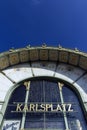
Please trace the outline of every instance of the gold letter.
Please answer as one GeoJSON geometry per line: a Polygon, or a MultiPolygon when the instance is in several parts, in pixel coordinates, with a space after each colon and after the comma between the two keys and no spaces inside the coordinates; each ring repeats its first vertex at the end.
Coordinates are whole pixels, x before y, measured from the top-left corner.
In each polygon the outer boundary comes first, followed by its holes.
{"type": "Polygon", "coordinates": [[[35,105],[34,104],[30,104],[30,111],[35,111],[34,107],[35,109],[35,105]]]}
{"type": "Polygon", "coordinates": [[[18,102],[16,109],[16,111],[22,111],[21,108],[21,106],[24,104],[19,104],[18,102]]]}
{"type": "Polygon", "coordinates": [[[66,104],[62,104],[63,110],[65,113],[66,111],[66,104]]]}
{"type": "Polygon", "coordinates": [[[45,109],[45,104],[42,104],[40,105],[42,109],[40,110],[43,111],[45,112],[46,110],[45,111],[46,107],[45,109]]]}
{"type": "Polygon", "coordinates": [[[51,104],[46,104],[46,111],[48,111],[48,109],[52,107],[51,104]]]}
{"type": "Polygon", "coordinates": [[[41,111],[41,109],[39,109],[39,104],[36,104],[36,112],[41,111]]]}
{"type": "Polygon", "coordinates": [[[62,109],[60,105],[58,103],[56,111],[57,110],[58,111],[62,111],[62,109]]]}
{"type": "Polygon", "coordinates": [[[23,109],[23,111],[28,111],[28,107],[26,103],[23,109]]]}
{"type": "Polygon", "coordinates": [[[68,111],[73,111],[73,109],[71,109],[72,104],[66,104],[70,107],[68,107],[68,111]]]}
{"type": "Polygon", "coordinates": [[[51,105],[51,111],[54,112],[52,111],[56,112],[57,111],[57,107],[55,110],[52,103],[51,105]]]}

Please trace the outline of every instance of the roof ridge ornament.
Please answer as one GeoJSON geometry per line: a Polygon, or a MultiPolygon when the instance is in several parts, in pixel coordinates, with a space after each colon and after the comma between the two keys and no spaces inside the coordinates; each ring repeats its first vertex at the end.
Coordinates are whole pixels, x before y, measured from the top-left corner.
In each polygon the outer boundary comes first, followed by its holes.
{"type": "Polygon", "coordinates": [[[76,48],[78,47],[75,47],[75,51],[77,52],[80,51],[76,48]]]}
{"type": "Polygon", "coordinates": [[[8,50],[11,52],[13,52],[15,50],[13,46],[11,49],[8,50]]]}
{"type": "Polygon", "coordinates": [[[60,49],[63,47],[59,44],[58,47],[60,49]]]}
{"type": "Polygon", "coordinates": [[[26,46],[26,48],[30,48],[32,46],[30,44],[26,46]]]}
{"type": "Polygon", "coordinates": [[[48,47],[47,46],[46,43],[43,43],[42,46],[44,48],[48,47]]]}

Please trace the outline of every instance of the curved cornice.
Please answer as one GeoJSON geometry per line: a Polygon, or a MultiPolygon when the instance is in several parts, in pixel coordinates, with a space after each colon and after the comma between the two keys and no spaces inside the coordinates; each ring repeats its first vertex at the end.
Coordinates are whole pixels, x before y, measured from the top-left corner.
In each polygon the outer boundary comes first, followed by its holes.
{"type": "Polygon", "coordinates": [[[1,53],[0,56],[0,70],[6,69],[7,67],[22,63],[28,62],[39,61],[46,61],[61,62],[72,65],[77,66],[85,70],[87,70],[87,53],[81,52],[80,51],[76,49],[74,50],[63,48],[61,46],[57,47],[49,47],[45,46],[39,47],[33,47],[27,46],[26,48],[12,49],[11,49],[7,52],[1,53]]]}

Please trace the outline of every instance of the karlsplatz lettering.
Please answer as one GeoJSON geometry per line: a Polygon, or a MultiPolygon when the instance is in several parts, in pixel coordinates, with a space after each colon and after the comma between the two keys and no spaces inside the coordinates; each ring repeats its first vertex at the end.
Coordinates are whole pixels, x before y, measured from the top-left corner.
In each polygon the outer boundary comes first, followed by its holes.
{"type": "Polygon", "coordinates": [[[25,104],[25,105],[21,103],[18,103],[16,107],[16,112],[26,112],[24,111],[29,112],[72,112],[73,111],[72,106],[72,104],[55,104],[57,105],[51,104],[32,104],[34,103],[30,104],[25,104]]]}
{"type": "Polygon", "coordinates": [[[11,130],[17,130],[17,126],[16,128],[15,124],[16,126],[19,122],[14,123],[14,122],[10,124],[6,124],[3,128],[3,130],[9,130],[7,129],[11,128],[11,130]]]}

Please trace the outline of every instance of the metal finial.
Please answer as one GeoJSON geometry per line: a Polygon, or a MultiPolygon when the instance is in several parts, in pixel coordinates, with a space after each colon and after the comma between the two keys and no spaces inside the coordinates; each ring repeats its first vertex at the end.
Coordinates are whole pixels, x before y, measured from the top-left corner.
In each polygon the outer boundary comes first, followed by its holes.
{"type": "Polygon", "coordinates": [[[30,44],[26,46],[26,48],[30,48],[31,47],[30,44]]]}
{"type": "Polygon", "coordinates": [[[61,50],[62,47],[59,43],[58,48],[60,48],[61,50]]]}
{"type": "Polygon", "coordinates": [[[10,48],[12,49],[9,49],[10,52],[14,51],[14,47],[10,48]]]}
{"type": "Polygon", "coordinates": [[[24,86],[25,86],[28,91],[30,87],[30,82],[29,81],[25,81],[27,82],[24,82],[24,86]]]}
{"type": "Polygon", "coordinates": [[[63,83],[58,82],[59,87],[61,88],[65,85],[63,83]]]}
{"type": "Polygon", "coordinates": [[[78,47],[75,47],[75,51],[80,51],[76,48],[78,47]]]}
{"type": "Polygon", "coordinates": [[[43,48],[47,46],[46,43],[43,43],[42,46],[43,48]]]}

